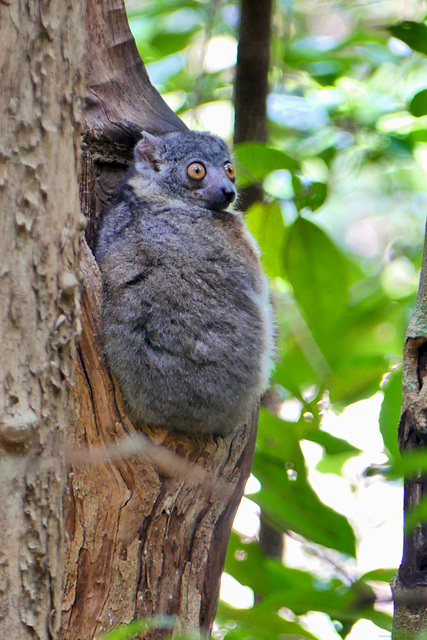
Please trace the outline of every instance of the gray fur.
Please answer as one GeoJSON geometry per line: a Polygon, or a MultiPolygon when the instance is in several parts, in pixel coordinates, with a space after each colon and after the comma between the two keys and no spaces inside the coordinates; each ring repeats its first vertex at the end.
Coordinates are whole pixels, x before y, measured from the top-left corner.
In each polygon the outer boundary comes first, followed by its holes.
{"type": "Polygon", "coordinates": [[[223,141],[207,133],[179,132],[156,138],[145,133],[135,149],[135,160],[116,200],[105,213],[99,230],[96,254],[104,279],[104,290],[102,339],[106,360],[119,385],[131,418],[134,422],[186,432],[207,432],[225,435],[246,421],[252,408],[268,382],[273,344],[271,314],[266,280],[259,266],[258,253],[240,214],[225,210],[235,192],[232,182],[224,172],[224,163],[231,160],[229,151],[223,141]],[[206,177],[198,183],[187,177],[187,167],[196,160],[206,167],[206,177]]]}

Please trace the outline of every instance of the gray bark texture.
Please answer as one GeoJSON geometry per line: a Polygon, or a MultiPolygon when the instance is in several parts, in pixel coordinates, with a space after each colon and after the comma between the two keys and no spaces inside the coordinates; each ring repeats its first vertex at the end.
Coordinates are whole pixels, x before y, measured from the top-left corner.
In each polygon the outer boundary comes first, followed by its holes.
{"type": "MultiPolygon", "coordinates": [[[[426,637],[422,632],[427,633],[427,523],[420,511],[419,520],[415,526],[408,526],[408,517],[412,517],[413,511],[425,503],[427,496],[427,471],[420,466],[420,470],[405,478],[404,489],[404,502],[405,524],[403,558],[398,572],[392,582],[393,599],[395,607],[392,640],[417,640],[426,637]]],[[[427,241],[424,247],[423,259],[416,307],[407,331],[403,362],[403,394],[402,407],[399,425],[399,444],[401,452],[408,455],[426,452],[427,442],[427,241]]]]}
{"type": "Polygon", "coordinates": [[[18,2],[3,0],[0,4],[0,226],[0,328],[2,351],[0,367],[0,636],[3,640],[50,639],[57,636],[60,621],[64,523],[63,508],[65,435],[73,413],[73,370],[74,344],[79,328],[78,248],[84,221],[79,208],[78,178],[83,87],[84,17],[82,0],[22,0],[18,2]]]}

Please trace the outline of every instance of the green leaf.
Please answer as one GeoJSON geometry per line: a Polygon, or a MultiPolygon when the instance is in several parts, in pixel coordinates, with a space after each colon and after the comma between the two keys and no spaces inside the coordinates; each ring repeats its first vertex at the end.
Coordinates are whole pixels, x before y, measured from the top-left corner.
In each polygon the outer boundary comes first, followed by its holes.
{"type": "Polygon", "coordinates": [[[246,142],[236,145],[234,150],[238,160],[254,181],[260,181],[266,177],[270,172],[278,170],[286,169],[290,171],[295,171],[299,169],[299,164],[292,158],[279,149],[267,145],[259,142],[246,142]]]}
{"type": "Polygon", "coordinates": [[[299,211],[307,207],[314,211],[318,209],[324,202],[327,196],[327,185],[323,183],[314,181],[305,181],[293,174],[292,181],[295,197],[295,203],[299,211]]]}
{"type": "Polygon", "coordinates": [[[314,339],[312,334],[306,323],[296,302],[290,294],[291,288],[286,282],[287,290],[285,295],[281,294],[279,282],[277,294],[276,289],[277,282],[272,282],[275,303],[276,321],[279,329],[278,334],[278,352],[282,358],[276,363],[274,378],[280,385],[289,390],[298,397],[303,389],[315,383],[323,386],[323,381],[330,372],[330,368],[314,339]]]}
{"type": "Polygon", "coordinates": [[[425,24],[412,21],[404,21],[398,24],[388,27],[388,29],[393,36],[403,41],[404,42],[415,51],[425,54],[427,54],[427,27],[425,24]]]}
{"type": "Polygon", "coordinates": [[[409,105],[409,110],[415,117],[419,117],[423,116],[427,114],[427,89],[424,89],[416,94],[412,99],[409,105]]]}
{"type": "Polygon", "coordinates": [[[322,473],[327,474],[333,474],[341,476],[342,474],[343,467],[348,460],[353,456],[349,453],[343,453],[339,454],[335,454],[333,455],[325,454],[322,458],[316,465],[316,470],[322,473]]]}
{"type": "Polygon", "coordinates": [[[275,640],[278,638],[289,638],[313,640],[317,640],[317,638],[295,622],[289,621],[278,615],[277,607],[268,598],[250,609],[236,609],[220,601],[217,612],[216,622],[221,625],[228,625],[232,622],[237,622],[237,629],[232,629],[227,632],[225,638],[247,638],[256,635],[257,640],[275,640]]]}
{"type": "Polygon", "coordinates": [[[346,308],[348,289],[348,271],[345,258],[323,230],[311,222],[299,216],[289,231],[285,251],[285,264],[289,281],[293,288],[295,298],[301,308],[312,331],[314,336],[323,342],[332,331],[338,320],[343,314],[346,308]]]}
{"type": "Polygon", "coordinates": [[[343,62],[336,59],[323,59],[325,60],[312,62],[307,64],[307,70],[319,83],[325,86],[333,84],[338,77],[343,74],[347,66],[343,62]]]}
{"type": "Polygon", "coordinates": [[[259,453],[281,464],[283,463],[296,472],[300,480],[306,477],[305,460],[300,447],[300,439],[301,429],[298,423],[287,422],[263,408],[260,408],[257,440],[257,446],[256,455],[259,453]]]}
{"type": "Polygon", "coordinates": [[[317,429],[305,434],[303,438],[321,444],[324,448],[326,453],[330,455],[335,455],[348,454],[351,456],[357,455],[361,452],[358,448],[351,444],[346,440],[334,436],[326,431],[319,429],[317,429]]]}
{"type": "Polygon", "coordinates": [[[352,445],[347,441],[336,437],[329,433],[318,429],[305,435],[305,439],[321,444],[324,448],[325,452],[322,458],[316,466],[317,470],[323,473],[332,473],[340,475],[343,466],[350,458],[359,454],[360,450],[352,445]]]}
{"type": "Polygon", "coordinates": [[[382,356],[378,356],[367,354],[365,356],[351,358],[347,361],[338,364],[331,375],[327,378],[326,384],[329,390],[331,403],[341,407],[371,396],[378,391],[380,382],[388,368],[389,364],[387,360],[382,356]]]}
{"type": "MultiPolygon", "coordinates": [[[[282,362],[277,362],[273,372],[273,380],[297,397],[301,394],[300,390],[317,381],[318,377],[313,369],[312,362],[309,361],[308,354],[303,352],[294,334],[289,334],[287,345],[281,349],[282,353],[282,362]]],[[[281,330],[283,326],[279,323],[281,330]]]]}
{"type": "Polygon", "coordinates": [[[266,517],[272,525],[283,531],[291,530],[314,542],[352,556],[355,556],[355,537],[353,529],[346,518],[323,503],[308,482],[304,459],[298,438],[302,435],[300,425],[286,422],[262,409],[260,413],[259,432],[252,471],[261,483],[261,490],[250,498],[263,509],[266,517]]]}
{"type": "Polygon", "coordinates": [[[257,456],[254,472],[264,488],[251,498],[263,511],[265,518],[273,527],[285,532],[290,530],[315,543],[355,558],[355,535],[347,519],[343,516],[321,502],[317,495],[306,481],[292,482],[287,475],[288,469],[262,460],[257,456]],[[284,485],[278,491],[276,482],[284,485]]]}
{"type": "Polygon", "coordinates": [[[149,17],[154,17],[158,18],[163,15],[169,16],[169,14],[180,9],[191,9],[200,12],[200,3],[196,0],[157,0],[154,2],[147,2],[142,6],[137,4],[137,5],[133,7],[127,6],[126,8],[128,17],[132,18],[137,17],[141,17],[145,19],[149,17]]]}
{"type": "Polygon", "coordinates": [[[361,608],[363,609],[359,609],[358,614],[359,618],[364,618],[373,622],[375,625],[388,631],[391,631],[392,627],[392,616],[382,611],[379,611],[373,608],[369,609],[365,609],[361,608]]]}
{"type": "Polygon", "coordinates": [[[379,426],[385,446],[393,458],[398,459],[400,458],[398,443],[398,425],[402,403],[402,370],[399,368],[392,372],[388,378],[384,390],[384,396],[379,417],[379,426]]]}
{"type": "Polygon", "coordinates": [[[325,580],[302,570],[286,567],[279,561],[265,557],[256,543],[252,542],[243,542],[236,534],[232,532],[226,558],[225,570],[241,583],[248,586],[263,597],[263,603],[267,602],[273,611],[285,607],[289,608],[297,615],[302,615],[311,610],[323,611],[335,619],[341,619],[357,621],[361,607],[369,613],[368,604],[374,603],[375,599],[372,589],[368,585],[359,583],[348,585],[336,578],[329,580],[325,580]]]}
{"type": "Polygon", "coordinates": [[[390,569],[376,569],[368,572],[364,574],[360,577],[360,581],[366,582],[369,581],[376,581],[389,583],[395,575],[397,570],[395,567],[390,569]]]}
{"type": "Polygon", "coordinates": [[[124,640],[135,637],[135,634],[141,633],[149,629],[172,629],[174,625],[174,619],[170,616],[155,616],[151,618],[136,619],[127,624],[123,624],[101,636],[102,640],[124,640]]]}
{"type": "Polygon", "coordinates": [[[245,216],[245,219],[249,230],[259,245],[261,252],[261,261],[265,272],[268,277],[272,278],[283,275],[283,265],[282,258],[285,235],[285,229],[281,210],[277,202],[275,201],[268,204],[256,203],[249,208],[245,216]]]}
{"type": "Polygon", "coordinates": [[[192,28],[190,31],[183,33],[160,33],[152,40],[151,45],[153,47],[164,57],[172,54],[181,51],[189,45],[196,30],[192,28]]]}

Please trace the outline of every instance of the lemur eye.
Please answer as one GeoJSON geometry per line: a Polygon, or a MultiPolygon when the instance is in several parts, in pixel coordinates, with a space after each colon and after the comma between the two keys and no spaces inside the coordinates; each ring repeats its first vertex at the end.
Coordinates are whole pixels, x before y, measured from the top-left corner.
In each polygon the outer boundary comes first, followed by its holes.
{"type": "Polygon", "coordinates": [[[234,166],[229,162],[226,162],[224,165],[224,169],[228,177],[232,180],[234,180],[236,173],[234,166]]]}
{"type": "Polygon", "coordinates": [[[201,163],[197,162],[193,162],[188,166],[187,170],[188,176],[194,180],[201,180],[205,177],[206,173],[206,169],[205,168],[201,163]]]}

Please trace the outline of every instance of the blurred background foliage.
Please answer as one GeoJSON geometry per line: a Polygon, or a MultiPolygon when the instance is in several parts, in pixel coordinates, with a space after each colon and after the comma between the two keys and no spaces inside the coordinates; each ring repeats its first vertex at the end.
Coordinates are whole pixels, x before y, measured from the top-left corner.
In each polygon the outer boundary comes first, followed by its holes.
{"type": "MultiPolygon", "coordinates": [[[[272,387],[281,405],[277,416],[262,408],[252,477],[230,541],[214,637],[228,639],[318,638],[322,640],[390,637],[391,610],[388,584],[400,559],[401,547],[401,465],[396,442],[401,396],[400,364],[406,328],[414,306],[421,262],[427,195],[425,172],[427,165],[427,51],[426,2],[412,0],[333,1],[317,0],[275,0],[268,99],[268,144],[243,143],[235,148],[240,184],[262,183],[266,201],[253,205],[246,214],[247,223],[262,251],[264,268],[270,279],[278,327],[278,353],[272,387]],[[269,523],[285,534],[284,562],[265,557],[256,536],[260,509],[269,523]],[[393,520],[396,534],[386,526],[393,520]]],[[[127,7],[131,28],[153,84],[188,126],[211,131],[231,141],[233,130],[233,83],[236,59],[239,3],[226,0],[128,0],[127,7]]]]}

